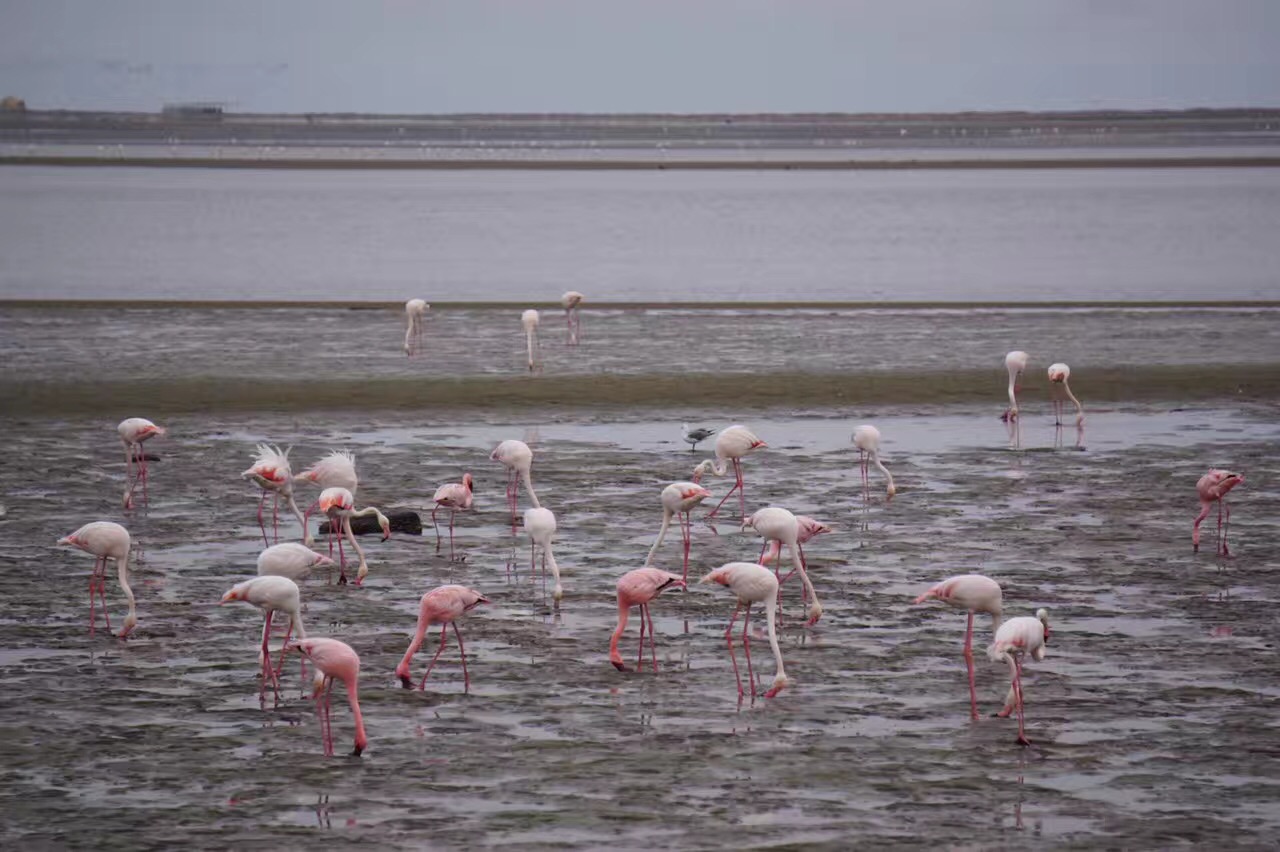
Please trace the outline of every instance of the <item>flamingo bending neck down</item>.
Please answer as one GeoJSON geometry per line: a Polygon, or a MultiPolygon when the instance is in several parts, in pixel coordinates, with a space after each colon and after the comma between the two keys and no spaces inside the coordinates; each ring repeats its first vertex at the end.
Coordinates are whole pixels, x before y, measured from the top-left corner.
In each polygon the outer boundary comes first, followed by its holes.
{"type": "Polygon", "coordinates": [[[1004,707],[995,716],[1006,718],[1016,707],[1019,728],[1017,742],[1022,745],[1031,745],[1025,735],[1024,720],[1024,699],[1021,678],[1024,655],[1038,662],[1044,659],[1050,633],[1047,610],[1039,609],[1034,617],[1017,617],[1005,622],[996,632],[994,641],[988,650],[989,659],[996,662],[1005,661],[1010,665],[1011,685],[1004,707]]]}
{"type": "Polygon", "coordinates": [[[408,300],[405,304],[407,327],[404,344],[404,351],[407,357],[420,354],[422,347],[424,314],[429,310],[429,306],[424,300],[416,298],[408,300]]]}
{"type": "Polygon", "coordinates": [[[141,444],[153,437],[166,435],[165,429],[144,418],[132,417],[124,420],[118,426],[118,432],[124,445],[126,461],[126,485],[123,497],[123,507],[131,510],[134,506],[133,496],[136,486],[141,482],[144,505],[149,503],[147,488],[149,477],[146,455],[141,444]],[[134,466],[136,461],[136,474],[134,466]]]}
{"type": "Polygon", "coordinates": [[[277,445],[257,444],[254,464],[241,474],[242,478],[252,480],[263,490],[257,516],[265,546],[275,543],[267,541],[263,512],[267,494],[273,494],[273,537],[278,543],[278,505],[282,495],[285,499],[288,507],[298,520],[303,532],[303,543],[310,547],[313,542],[306,519],[293,500],[292,473],[288,457],[290,449],[281,452],[277,445]]]}
{"type": "Polygon", "coordinates": [[[268,547],[261,552],[257,560],[258,576],[279,576],[286,577],[296,582],[306,578],[316,566],[327,566],[333,564],[333,559],[318,553],[306,546],[295,542],[285,542],[268,547]]]}
{"type": "MultiPolygon", "coordinates": [[[[319,486],[323,490],[332,487],[346,488],[353,495],[357,493],[359,484],[354,455],[348,451],[331,451],[310,467],[294,477],[294,481],[309,482],[319,486]]],[[[318,499],[309,506],[304,515],[304,527],[310,515],[319,505],[318,499]]]]}
{"type": "MultiPolygon", "coordinates": [[[[801,562],[807,574],[808,567],[807,560],[803,550],[803,545],[815,537],[832,531],[831,527],[806,516],[795,516],[798,525],[797,546],[801,562]]],[[[768,567],[773,564],[775,573],[778,577],[781,562],[782,542],[776,538],[767,542],[758,564],[768,567]]],[[[786,576],[779,576],[779,583],[782,587],[796,572],[793,568],[786,576]]],[[[807,589],[804,593],[807,604],[807,589]]]]}
{"type": "Polygon", "coordinates": [[[518,507],[518,483],[522,481],[533,507],[541,507],[531,481],[531,467],[533,456],[532,450],[522,441],[511,439],[502,441],[491,454],[490,459],[499,462],[507,468],[508,479],[506,493],[507,500],[511,515],[512,534],[516,534],[516,526],[518,507]]]}
{"type": "Polygon", "coordinates": [[[565,311],[568,330],[568,345],[575,346],[579,344],[581,333],[581,321],[579,313],[579,307],[583,300],[583,294],[577,291],[570,290],[563,294],[560,301],[565,311]]]}
{"type": "Polygon", "coordinates": [[[1065,405],[1064,394],[1075,406],[1077,415],[1076,420],[1076,426],[1083,426],[1084,420],[1082,405],[1072,392],[1069,386],[1070,367],[1066,364],[1060,362],[1052,365],[1048,368],[1048,377],[1053,398],[1055,417],[1055,425],[1062,425],[1062,416],[1065,405]]]}
{"type": "Polygon", "coordinates": [[[447,643],[447,628],[452,625],[459,645],[464,681],[464,692],[469,692],[469,676],[467,671],[463,641],[457,622],[464,614],[482,603],[490,603],[488,599],[477,591],[458,585],[444,585],[430,591],[421,598],[416,631],[395,673],[406,689],[412,688],[410,666],[413,657],[419,649],[430,626],[434,624],[441,624],[440,644],[428,667],[419,686],[420,690],[425,689],[425,683],[447,643]]]}
{"type": "Polygon", "coordinates": [[[360,660],[355,651],[345,643],[331,638],[315,637],[298,641],[293,647],[314,664],[322,676],[316,683],[313,695],[316,700],[317,713],[320,723],[325,756],[332,756],[334,752],[331,725],[331,709],[330,698],[334,678],[342,680],[346,689],[355,727],[353,756],[360,756],[368,745],[368,741],[358,700],[358,683],[360,660]]]}
{"type": "Polygon", "coordinates": [[[766,443],[745,427],[740,425],[733,425],[722,431],[715,440],[715,460],[703,462],[695,468],[693,482],[697,483],[708,468],[717,476],[724,476],[727,472],[727,461],[732,461],[735,477],[735,484],[724,496],[718,505],[706,517],[714,518],[724,503],[735,491],[739,492],[741,517],[745,519],[745,494],[741,463],[741,458],[757,449],[768,447],[766,443]]]}
{"type": "Polygon", "coordinates": [[[1201,522],[1207,517],[1214,503],[1218,503],[1218,540],[1221,546],[1215,550],[1223,556],[1230,556],[1227,544],[1227,529],[1229,525],[1230,508],[1226,498],[1229,491],[1245,481],[1243,475],[1221,469],[1212,469],[1198,480],[1196,487],[1202,509],[1193,522],[1193,552],[1198,552],[1199,547],[1201,522]],[[1226,513],[1226,523],[1223,518],[1224,508],[1226,513]]]}
{"type": "Polygon", "coordinates": [[[778,592],[778,579],[764,567],[754,563],[732,562],[724,565],[703,577],[699,584],[715,583],[728,587],[736,596],[737,604],[724,635],[732,661],[740,701],[744,693],[733,649],[732,630],[738,614],[745,606],[742,638],[752,696],[756,696],[756,686],[750,655],[749,623],[750,607],[759,602],[765,607],[769,642],[775,658],[777,670],[772,686],[764,695],[771,699],[789,684],[776,635],[776,600],[778,592]]]}
{"type": "Polygon", "coordinates": [[[630,608],[638,605],[640,612],[640,642],[637,663],[637,671],[642,670],[646,623],[648,628],[653,672],[658,670],[653,624],[648,605],[666,589],[675,586],[687,589],[686,580],[676,575],[656,568],[646,566],[626,573],[617,581],[618,622],[610,640],[610,661],[620,671],[627,671],[617,645],[627,626],[630,608]]]}
{"type": "Polygon", "coordinates": [[[531,567],[531,576],[536,566],[536,551],[539,546],[542,550],[542,574],[545,594],[546,573],[549,566],[552,573],[554,585],[552,592],[553,601],[559,602],[563,596],[559,569],[553,553],[552,543],[557,527],[555,515],[551,510],[541,507],[527,509],[524,515],[524,526],[530,537],[531,567]]]}
{"type": "Polygon", "coordinates": [[[661,493],[661,501],[663,509],[663,518],[659,533],[646,558],[645,566],[651,565],[655,554],[662,543],[674,515],[679,514],[683,546],[683,580],[687,581],[691,536],[690,511],[711,495],[709,491],[696,483],[683,481],[673,483],[665,487],[661,493]]]}
{"type": "Polygon", "coordinates": [[[355,585],[361,585],[368,572],[368,568],[365,555],[352,530],[351,519],[371,514],[375,516],[383,534],[382,541],[386,541],[390,536],[391,532],[389,519],[372,505],[359,510],[354,507],[354,498],[349,490],[340,487],[326,488],[319,497],[318,504],[320,508],[329,518],[329,551],[331,557],[335,536],[338,544],[340,570],[339,583],[344,585],[347,581],[345,573],[345,554],[342,547],[342,537],[345,536],[359,556],[359,561],[355,585]]]}
{"type": "Polygon", "coordinates": [[[538,349],[537,330],[540,320],[539,312],[534,309],[529,309],[522,312],[521,321],[526,334],[527,350],[527,367],[530,372],[534,371],[538,363],[535,351],[538,349]]]}
{"type": "Polygon", "coordinates": [[[742,530],[753,529],[765,539],[761,557],[771,541],[776,541],[787,546],[794,573],[799,572],[805,591],[806,598],[810,601],[808,625],[815,624],[821,617],[823,610],[800,555],[799,543],[800,527],[797,517],[788,510],[778,507],[767,507],[757,511],[742,522],[742,530]]]}
{"type": "Polygon", "coordinates": [[[433,497],[434,505],[431,514],[437,540],[436,553],[440,553],[441,539],[436,516],[439,509],[444,508],[449,511],[449,521],[450,561],[455,560],[454,539],[454,520],[457,512],[471,510],[473,503],[473,479],[469,472],[464,474],[461,483],[449,483],[439,487],[433,497]]]}
{"type": "Polygon", "coordinates": [[[1020,387],[1020,379],[1026,369],[1029,355],[1024,351],[1016,350],[1006,353],[1005,364],[1008,375],[1008,390],[1009,406],[1002,417],[1005,421],[1015,420],[1019,413],[1016,395],[1020,387]]]}
{"type": "Polygon", "coordinates": [[[864,506],[869,505],[870,498],[869,483],[869,465],[872,464],[883,473],[886,479],[886,502],[890,502],[896,493],[896,488],[892,475],[880,460],[879,453],[881,434],[874,425],[864,424],[857,427],[853,435],[853,442],[858,449],[863,489],[864,506]]]}
{"type": "Polygon", "coordinates": [[[264,617],[260,655],[262,683],[260,687],[260,696],[264,695],[267,682],[271,683],[277,700],[279,696],[279,675],[284,663],[290,636],[295,633],[304,640],[307,636],[301,619],[300,590],[293,580],[283,576],[264,575],[236,584],[222,596],[219,605],[240,601],[248,603],[263,611],[264,617]],[[281,612],[290,618],[281,653],[279,665],[274,668],[271,664],[269,645],[272,617],[275,612],[281,612]]]}
{"type": "Polygon", "coordinates": [[[136,601],[128,582],[128,565],[131,546],[131,538],[127,530],[118,523],[100,521],[86,524],[74,532],[58,540],[57,544],[74,546],[96,556],[95,562],[89,585],[90,602],[91,606],[89,628],[90,636],[95,634],[95,591],[100,597],[108,631],[111,629],[105,597],[105,576],[107,559],[116,561],[118,581],[128,602],[128,613],[118,638],[125,638],[135,629],[138,622],[136,614],[136,601]]]}
{"type": "Polygon", "coordinates": [[[999,629],[1002,622],[1002,590],[997,582],[983,575],[967,574],[950,577],[939,582],[913,600],[916,605],[934,599],[939,600],[955,609],[966,610],[968,614],[966,635],[963,654],[967,666],[971,703],[971,716],[975,721],[978,717],[972,644],[974,615],[979,612],[991,615],[993,636],[999,629]]]}

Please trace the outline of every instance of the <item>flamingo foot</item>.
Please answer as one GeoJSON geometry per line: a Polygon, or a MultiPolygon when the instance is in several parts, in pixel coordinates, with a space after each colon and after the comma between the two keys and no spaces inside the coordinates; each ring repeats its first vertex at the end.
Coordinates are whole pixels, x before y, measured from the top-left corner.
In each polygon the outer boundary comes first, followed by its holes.
{"type": "Polygon", "coordinates": [[[411,689],[413,688],[411,679],[408,676],[402,675],[399,678],[401,682],[402,687],[406,689],[411,689]]]}
{"type": "Polygon", "coordinates": [[[1023,735],[1019,735],[1015,741],[1020,745],[1026,747],[1032,745],[1031,741],[1023,735]]]}
{"type": "Polygon", "coordinates": [[[624,663],[616,661],[611,661],[613,666],[620,672],[624,672],[628,671],[628,670],[624,663]]]}

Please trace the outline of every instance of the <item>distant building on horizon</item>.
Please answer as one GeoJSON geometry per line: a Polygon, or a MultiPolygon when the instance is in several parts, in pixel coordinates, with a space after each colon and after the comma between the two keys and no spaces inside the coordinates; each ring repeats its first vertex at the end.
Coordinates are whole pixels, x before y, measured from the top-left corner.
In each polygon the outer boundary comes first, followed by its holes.
{"type": "Polygon", "coordinates": [[[224,104],[216,102],[184,102],[182,103],[165,104],[162,109],[162,114],[169,117],[210,119],[215,120],[220,120],[224,113],[224,104]]]}

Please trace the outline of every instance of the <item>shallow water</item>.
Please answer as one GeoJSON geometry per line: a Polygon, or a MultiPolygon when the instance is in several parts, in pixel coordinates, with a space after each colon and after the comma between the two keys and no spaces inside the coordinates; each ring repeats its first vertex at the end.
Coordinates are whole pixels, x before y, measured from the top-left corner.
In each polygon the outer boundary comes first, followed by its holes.
{"type": "MultiPolygon", "coordinates": [[[[887,505],[878,479],[869,511],[861,512],[848,432],[868,414],[837,406],[806,416],[762,409],[745,418],[771,445],[745,461],[749,505],[782,504],[837,527],[805,548],[826,613],[816,628],[801,628],[798,587],[787,584],[780,643],[794,684],[775,699],[738,703],[722,635],[732,602],[719,586],[665,594],[653,607],[661,673],[616,673],[606,659],[616,577],[642,562],[660,519],[656,494],[665,482],[687,476],[696,458],[678,438],[682,418],[724,427],[742,411],[683,409],[600,412],[532,409],[461,419],[446,411],[171,416],[169,437],[155,441],[150,509],[121,513],[119,447],[109,423],[64,419],[9,420],[1,546],[8,605],[0,626],[5,678],[0,764],[6,798],[5,843],[99,846],[244,846],[329,840],[372,841],[383,847],[673,845],[726,848],[793,843],[1020,846],[1031,839],[1111,845],[1266,844],[1280,831],[1274,714],[1280,683],[1274,652],[1278,424],[1273,406],[1133,404],[1090,413],[1084,436],[1057,434],[1041,405],[1024,412],[1023,452],[1012,452],[992,406],[886,407],[874,413],[900,493],[887,505]],[[363,588],[326,584],[323,572],[303,584],[308,631],[343,638],[362,655],[361,701],[371,742],[364,758],[322,758],[316,719],[290,665],[280,706],[259,707],[255,669],[260,616],[247,606],[214,607],[224,589],[251,575],[261,542],[254,521],[256,490],[237,478],[257,440],[291,444],[299,467],[338,445],[357,453],[364,499],[387,507],[421,505],[439,483],[474,473],[478,508],[457,523],[464,564],[436,557],[433,536],[365,542],[372,570],[363,588]],[[1028,750],[1016,746],[1010,720],[968,721],[961,614],[909,602],[934,579],[972,569],[1001,580],[1011,616],[1049,607],[1054,631],[1045,662],[1028,666],[1028,750]],[[87,555],[55,549],[52,541],[90,519],[121,519],[144,552],[133,574],[141,624],[128,643],[86,632],[87,555]],[[535,448],[534,487],[561,520],[556,549],[567,593],[558,610],[530,580],[525,539],[511,537],[502,499],[503,471],[486,454],[504,437],[525,438],[535,448]],[[422,692],[402,690],[393,676],[423,592],[443,582],[464,582],[492,598],[462,622],[473,689],[464,695],[453,641],[422,692]],[[1210,465],[1234,466],[1248,478],[1233,494],[1230,560],[1189,546],[1195,479],[1210,465]]],[[[758,552],[757,540],[725,524],[695,527],[691,576],[758,552]]],[[[978,691],[984,712],[1000,707],[1007,671],[978,657],[978,691]]],[[[339,752],[350,750],[351,714],[335,694],[333,726],[339,752]]],[[[767,644],[757,632],[752,657],[767,684],[774,671],[767,644]]],[[[116,628],[124,607],[113,576],[107,593],[116,628]]],[[[664,546],[659,564],[678,568],[678,539],[664,546]]],[[[420,677],[439,634],[433,633],[413,665],[420,677]]],[[[635,653],[635,618],[622,648],[635,653]]],[[[728,480],[709,481],[718,498],[728,480]]]]}

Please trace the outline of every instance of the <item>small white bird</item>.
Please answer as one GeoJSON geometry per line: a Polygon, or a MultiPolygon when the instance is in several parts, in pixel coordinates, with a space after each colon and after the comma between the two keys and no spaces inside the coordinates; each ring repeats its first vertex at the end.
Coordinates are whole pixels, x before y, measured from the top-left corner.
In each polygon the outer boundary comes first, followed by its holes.
{"type": "Polygon", "coordinates": [[[716,434],[716,430],[703,427],[691,428],[687,423],[682,424],[683,434],[683,440],[691,445],[691,452],[696,451],[697,444],[706,439],[716,434]]]}

